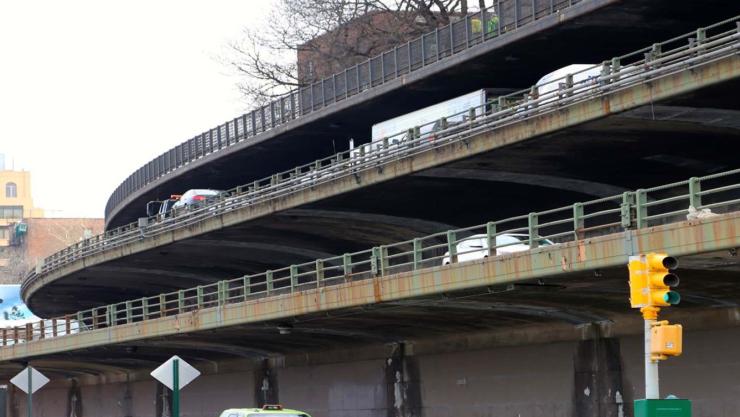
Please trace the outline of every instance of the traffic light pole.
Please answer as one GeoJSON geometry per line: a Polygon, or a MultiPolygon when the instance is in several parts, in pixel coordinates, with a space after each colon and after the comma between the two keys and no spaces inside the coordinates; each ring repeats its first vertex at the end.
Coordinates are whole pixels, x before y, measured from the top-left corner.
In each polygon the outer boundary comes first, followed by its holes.
{"type": "Polygon", "coordinates": [[[644,320],[644,349],[645,371],[645,399],[660,399],[659,386],[659,361],[652,358],[651,350],[652,336],[652,329],[657,321],[659,309],[658,307],[645,307],[641,309],[644,320]]]}

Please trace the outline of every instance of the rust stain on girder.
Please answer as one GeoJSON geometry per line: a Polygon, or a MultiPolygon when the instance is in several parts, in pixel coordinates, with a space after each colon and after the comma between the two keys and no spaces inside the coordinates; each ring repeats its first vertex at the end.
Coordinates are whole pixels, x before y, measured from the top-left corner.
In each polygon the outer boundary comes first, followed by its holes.
{"type": "Polygon", "coordinates": [[[540,115],[526,121],[517,121],[469,138],[466,143],[453,143],[412,156],[391,161],[381,170],[371,169],[358,173],[358,177],[350,175],[298,192],[207,219],[191,226],[171,231],[152,238],[148,237],[112,250],[88,257],[62,267],[50,273],[36,276],[23,295],[27,299],[42,287],[56,280],[94,265],[154,249],[167,244],[249,221],[281,211],[324,199],[465,158],[545,134],[551,133],[596,119],[740,77],[740,56],[730,56],[690,70],[685,70],[644,83],[612,92],[606,96],[577,103],[540,115]]]}
{"type": "Polygon", "coordinates": [[[625,246],[629,234],[640,252],[661,251],[680,256],[740,247],[740,237],[735,232],[740,226],[740,211],[700,220],[689,221],[623,232],[476,261],[428,268],[349,282],[205,309],[198,311],[59,337],[46,339],[0,348],[0,360],[12,360],[73,350],[251,323],[288,319],[299,315],[365,306],[384,302],[523,281],[541,278],[556,279],[564,274],[625,265],[631,250],[625,246]],[[569,266],[563,270],[562,259],[569,266]]]}

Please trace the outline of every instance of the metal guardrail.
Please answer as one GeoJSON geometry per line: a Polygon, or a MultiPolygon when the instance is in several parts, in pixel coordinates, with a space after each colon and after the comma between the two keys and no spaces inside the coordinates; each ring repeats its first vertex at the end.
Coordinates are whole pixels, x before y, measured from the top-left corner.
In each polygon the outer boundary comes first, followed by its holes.
{"type": "Polygon", "coordinates": [[[193,209],[172,212],[168,217],[154,216],[145,220],[144,225],[133,223],[111,230],[68,247],[48,257],[24,279],[22,291],[40,274],[46,273],[80,259],[148,237],[185,227],[197,222],[254,204],[278,198],[331,181],[377,168],[383,164],[453,143],[462,141],[474,135],[606,94],[724,57],[737,54],[740,47],[740,16],[727,20],[602,63],[580,72],[585,74],[599,68],[599,76],[580,82],[572,81],[579,78],[579,73],[570,74],[560,79],[559,89],[540,95],[536,86],[498,98],[484,105],[435,122],[442,130],[434,130],[432,124],[419,126],[377,142],[366,144],[356,149],[340,153],[227,191],[209,204],[193,209]],[[446,122],[463,118],[464,122],[446,122]]]}
{"type": "Polygon", "coordinates": [[[268,104],[204,132],[156,157],[133,173],[116,188],[106,204],[105,213],[107,218],[116,206],[128,196],[159,178],[210,154],[215,153],[293,120],[420,69],[506,33],[512,32],[543,17],[557,13],[564,9],[588,0],[497,0],[495,5],[439,28],[420,37],[306,87],[294,90],[268,104]],[[494,15],[498,17],[498,23],[493,31],[484,23],[494,15]]]}
{"type": "Polygon", "coordinates": [[[740,211],[740,169],[646,189],[641,189],[609,197],[429,235],[423,237],[313,261],[219,282],[85,310],[67,316],[30,323],[24,327],[2,329],[2,346],[121,325],[266,297],[423,269],[442,265],[510,254],[609,234],[681,221],[691,218],[707,218],[723,213],[740,211]]]}

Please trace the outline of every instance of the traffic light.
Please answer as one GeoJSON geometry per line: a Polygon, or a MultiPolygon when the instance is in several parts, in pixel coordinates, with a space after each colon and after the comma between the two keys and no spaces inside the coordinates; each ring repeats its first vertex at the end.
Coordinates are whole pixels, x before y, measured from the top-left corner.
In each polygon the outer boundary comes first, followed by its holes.
{"type": "Polygon", "coordinates": [[[649,305],[649,291],[647,283],[647,266],[644,261],[644,256],[630,256],[628,265],[629,273],[630,299],[632,309],[633,308],[641,308],[649,305]]]}
{"type": "Polygon", "coordinates": [[[654,306],[670,306],[680,303],[680,297],[679,293],[670,289],[679,285],[679,277],[670,271],[676,269],[678,265],[677,259],[668,255],[659,253],[648,253],[646,256],[646,262],[648,270],[647,275],[647,281],[649,289],[649,305],[654,306]]]}
{"type": "Polygon", "coordinates": [[[630,257],[628,267],[629,271],[630,299],[632,308],[655,307],[670,306],[680,303],[680,294],[670,289],[680,284],[678,276],[670,271],[678,267],[678,261],[674,258],[662,253],[647,253],[649,254],[630,257]]]}

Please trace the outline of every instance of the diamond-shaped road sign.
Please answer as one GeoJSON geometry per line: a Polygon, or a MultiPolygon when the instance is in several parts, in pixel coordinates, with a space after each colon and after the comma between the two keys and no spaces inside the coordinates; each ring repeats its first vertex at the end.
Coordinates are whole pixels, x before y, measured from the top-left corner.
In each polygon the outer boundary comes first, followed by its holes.
{"type": "Polygon", "coordinates": [[[29,366],[12,378],[10,382],[22,390],[26,393],[33,393],[49,382],[49,379],[37,370],[29,366]],[[31,372],[31,377],[29,381],[29,372],[31,372]]]}
{"type": "Polygon", "coordinates": [[[182,359],[175,355],[153,371],[151,373],[152,376],[171,390],[173,390],[173,377],[174,359],[178,359],[178,368],[179,372],[178,376],[179,382],[179,389],[181,389],[191,382],[200,375],[200,372],[182,359]]]}

